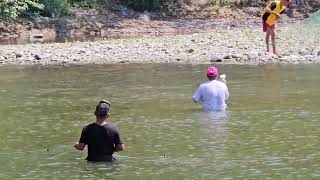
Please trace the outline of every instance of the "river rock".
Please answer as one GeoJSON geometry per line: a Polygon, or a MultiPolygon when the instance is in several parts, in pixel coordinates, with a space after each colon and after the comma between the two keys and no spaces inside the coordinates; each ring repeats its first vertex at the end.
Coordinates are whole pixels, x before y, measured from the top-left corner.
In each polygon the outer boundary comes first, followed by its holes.
{"type": "Polygon", "coordinates": [[[305,58],[305,59],[309,60],[314,58],[314,56],[312,55],[308,55],[304,56],[305,58]]]}
{"type": "Polygon", "coordinates": [[[17,58],[19,58],[23,56],[23,53],[21,52],[15,52],[16,59],[17,58]]]}
{"type": "Polygon", "coordinates": [[[241,59],[242,57],[242,55],[240,54],[232,54],[231,57],[235,59],[241,59]]]}
{"type": "Polygon", "coordinates": [[[210,60],[212,62],[222,62],[222,58],[217,55],[211,55],[210,60]]]}
{"type": "Polygon", "coordinates": [[[231,44],[230,44],[226,46],[228,47],[226,48],[233,48],[235,46],[231,44]]]}
{"type": "Polygon", "coordinates": [[[258,58],[259,56],[258,52],[254,51],[252,51],[248,53],[247,56],[249,60],[253,60],[258,58]]]}
{"type": "Polygon", "coordinates": [[[194,51],[194,49],[190,49],[186,51],[189,53],[193,53],[194,51]]]}
{"type": "Polygon", "coordinates": [[[35,39],[41,39],[45,36],[42,34],[32,34],[31,37],[35,39]]]}
{"type": "Polygon", "coordinates": [[[43,59],[42,58],[40,55],[36,54],[34,55],[34,59],[39,60],[43,59]]]}
{"type": "Polygon", "coordinates": [[[232,59],[232,55],[227,54],[227,55],[224,56],[223,59],[232,59]]]}
{"type": "Polygon", "coordinates": [[[299,54],[303,56],[310,55],[311,53],[309,50],[305,49],[301,49],[300,51],[299,49],[299,54]]]}
{"type": "Polygon", "coordinates": [[[83,54],[87,53],[86,50],[82,49],[80,50],[79,50],[78,54],[83,54]]]}
{"type": "Polygon", "coordinates": [[[123,60],[119,62],[122,64],[129,63],[131,61],[127,60],[123,60]]]}
{"type": "Polygon", "coordinates": [[[293,54],[294,54],[294,52],[290,50],[291,51],[286,51],[280,55],[284,56],[289,56],[293,54]]]}

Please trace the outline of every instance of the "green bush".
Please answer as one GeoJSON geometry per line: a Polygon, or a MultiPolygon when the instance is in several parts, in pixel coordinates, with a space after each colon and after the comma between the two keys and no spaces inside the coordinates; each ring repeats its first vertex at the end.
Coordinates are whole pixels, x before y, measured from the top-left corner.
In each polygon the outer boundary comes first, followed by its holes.
{"type": "Polygon", "coordinates": [[[67,14],[68,14],[69,10],[69,4],[67,0],[40,0],[40,1],[44,6],[43,11],[43,15],[46,16],[54,18],[63,16],[67,14]]]}
{"type": "Polygon", "coordinates": [[[126,6],[127,6],[137,11],[142,11],[147,10],[152,11],[159,10],[163,2],[163,0],[122,0],[121,2],[126,6]]]}
{"type": "Polygon", "coordinates": [[[100,6],[103,2],[102,1],[104,0],[69,0],[67,1],[71,4],[69,5],[76,6],[91,8],[96,8],[100,6]]]}
{"type": "Polygon", "coordinates": [[[40,4],[39,5],[38,0],[1,0],[0,3],[0,17],[3,18],[15,19],[17,17],[22,13],[26,11],[30,8],[33,7],[33,8],[42,9],[43,7],[44,6],[40,4]]]}

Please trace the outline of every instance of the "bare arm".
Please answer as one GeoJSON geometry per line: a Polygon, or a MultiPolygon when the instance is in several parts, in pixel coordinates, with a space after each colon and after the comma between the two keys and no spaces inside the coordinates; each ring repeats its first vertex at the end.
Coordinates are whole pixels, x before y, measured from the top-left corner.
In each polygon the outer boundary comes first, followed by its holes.
{"type": "Polygon", "coordinates": [[[193,96],[193,100],[196,104],[197,103],[201,101],[201,90],[200,85],[194,94],[193,96]]]}
{"type": "Polygon", "coordinates": [[[86,145],[87,144],[77,142],[74,146],[75,148],[76,149],[80,151],[83,151],[86,145]]]}
{"type": "Polygon", "coordinates": [[[225,100],[228,100],[229,96],[229,93],[227,89],[225,96],[225,100]]]}
{"type": "Polygon", "coordinates": [[[117,152],[126,150],[125,149],[125,145],[123,144],[118,144],[115,148],[116,153],[117,152]]]}

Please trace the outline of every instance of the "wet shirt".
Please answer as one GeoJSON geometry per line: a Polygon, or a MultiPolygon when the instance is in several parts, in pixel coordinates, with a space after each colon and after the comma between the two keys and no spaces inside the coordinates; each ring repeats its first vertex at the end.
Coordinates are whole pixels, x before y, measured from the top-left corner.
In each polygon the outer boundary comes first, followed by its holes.
{"type": "Polygon", "coordinates": [[[82,143],[86,144],[88,147],[88,155],[86,159],[89,161],[102,161],[106,160],[111,157],[115,150],[115,147],[120,144],[123,144],[120,137],[119,132],[117,129],[110,124],[109,123],[103,126],[101,126],[95,123],[93,123],[83,128],[79,142],[82,143]]]}
{"type": "Polygon", "coordinates": [[[208,81],[201,84],[193,96],[193,99],[198,102],[200,101],[203,102],[203,110],[207,111],[214,110],[222,110],[226,109],[227,106],[225,102],[228,99],[229,95],[228,89],[226,85],[222,82],[215,80],[211,80],[213,81],[208,81]]]}

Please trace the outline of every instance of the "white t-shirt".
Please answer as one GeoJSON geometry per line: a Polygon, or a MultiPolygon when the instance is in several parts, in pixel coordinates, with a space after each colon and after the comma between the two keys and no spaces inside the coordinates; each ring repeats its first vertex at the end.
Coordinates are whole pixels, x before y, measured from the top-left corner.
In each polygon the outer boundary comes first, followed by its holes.
{"type": "Polygon", "coordinates": [[[228,99],[229,95],[228,89],[225,83],[222,82],[217,80],[211,80],[213,81],[208,81],[201,84],[193,96],[194,101],[199,102],[203,102],[203,110],[207,111],[212,110],[222,110],[226,109],[227,106],[225,102],[228,99]]]}

